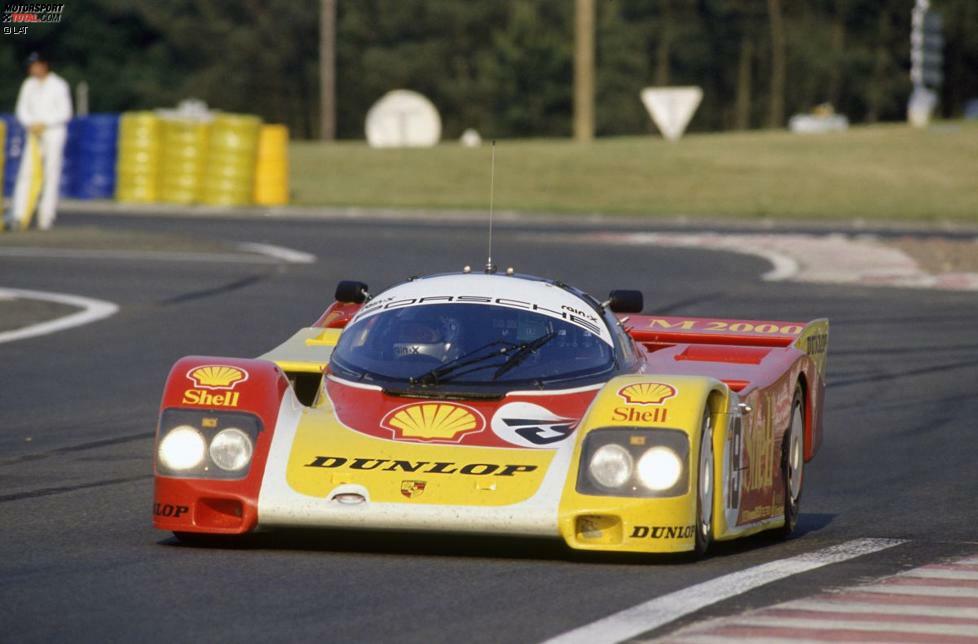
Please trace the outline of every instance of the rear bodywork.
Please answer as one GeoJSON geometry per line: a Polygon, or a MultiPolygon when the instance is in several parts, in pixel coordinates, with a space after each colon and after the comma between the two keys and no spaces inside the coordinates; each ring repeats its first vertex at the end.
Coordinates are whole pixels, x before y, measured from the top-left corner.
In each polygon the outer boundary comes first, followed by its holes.
{"type": "Polygon", "coordinates": [[[257,360],[185,357],[170,372],[161,407],[160,436],[178,422],[212,432],[234,424],[254,433],[254,457],[246,472],[235,478],[213,478],[215,468],[190,476],[155,475],[154,522],[157,528],[182,533],[242,534],[261,529],[304,527],[408,530],[554,537],[577,549],[674,553],[694,549],[697,461],[704,412],[711,420],[714,455],[713,536],[723,541],[784,524],[784,484],[779,455],[797,387],[804,395],[804,456],[810,461],[821,443],[828,323],[824,319],[806,323],[633,315],[620,320],[638,358],[631,372],[576,389],[511,391],[494,398],[420,397],[388,394],[377,386],[344,380],[328,372],[329,356],[358,305],[335,303],[312,325],[257,360]],[[613,496],[590,489],[581,468],[590,444],[614,438],[637,450],[664,440],[686,454],[686,482],[664,495],[613,496]],[[218,369],[227,377],[206,379],[218,369]]]}

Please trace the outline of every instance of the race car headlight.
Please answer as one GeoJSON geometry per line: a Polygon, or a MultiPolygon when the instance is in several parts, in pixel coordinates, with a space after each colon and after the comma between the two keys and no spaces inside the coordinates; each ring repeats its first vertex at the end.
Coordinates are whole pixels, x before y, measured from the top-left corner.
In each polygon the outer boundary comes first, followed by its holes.
{"type": "Polygon", "coordinates": [[[637,476],[643,485],[653,491],[662,491],[673,487],[679,479],[682,473],[682,464],[675,452],[668,447],[658,446],[646,451],[639,460],[637,466],[637,476]]]}
{"type": "Polygon", "coordinates": [[[250,413],[183,409],[165,409],[161,416],[158,432],[156,470],[159,475],[172,477],[210,479],[240,479],[248,475],[254,454],[256,441],[263,427],[258,417],[250,413]]]}
{"type": "Polygon", "coordinates": [[[576,488],[579,493],[602,496],[639,497],[672,497],[687,494],[689,487],[689,437],[681,430],[640,427],[608,427],[591,430],[584,439],[576,488]]]}
{"type": "Polygon", "coordinates": [[[607,488],[618,488],[625,484],[632,476],[634,465],[632,457],[626,449],[616,444],[607,444],[596,450],[592,456],[588,465],[588,472],[592,479],[600,485],[607,488]]]}
{"type": "Polygon", "coordinates": [[[206,447],[204,438],[199,431],[189,425],[181,425],[168,432],[159,444],[158,453],[159,462],[167,468],[176,471],[186,471],[198,467],[204,459],[206,447]]]}
{"type": "Polygon", "coordinates": [[[236,428],[226,428],[217,433],[211,441],[209,449],[210,457],[219,468],[226,471],[238,471],[249,465],[253,450],[251,440],[244,432],[236,428]]]}

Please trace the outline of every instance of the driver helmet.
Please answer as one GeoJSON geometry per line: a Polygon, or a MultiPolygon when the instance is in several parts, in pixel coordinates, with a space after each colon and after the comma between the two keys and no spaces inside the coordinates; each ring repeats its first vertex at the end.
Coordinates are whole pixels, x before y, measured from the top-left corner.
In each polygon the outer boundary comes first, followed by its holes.
{"type": "Polygon", "coordinates": [[[409,311],[407,315],[401,316],[392,331],[392,347],[395,359],[410,359],[416,356],[424,356],[445,362],[457,356],[460,350],[459,344],[460,326],[455,318],[438,314],[432,311],[424,311],[425,307],[418,307],[413,311],[409,311]]]}

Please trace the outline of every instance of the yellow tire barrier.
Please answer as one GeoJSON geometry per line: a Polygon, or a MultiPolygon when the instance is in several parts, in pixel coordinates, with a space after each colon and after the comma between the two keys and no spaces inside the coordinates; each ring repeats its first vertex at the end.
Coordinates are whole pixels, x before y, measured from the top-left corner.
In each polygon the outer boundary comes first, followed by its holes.
{"type": "Polygon", "coordinates": [[[214,119],[211,126],[207,151],[207,163],[202,179],[199,195],[201,202],[210,205],[225,205],[229,206],[248,205],[253,204],[256,159],[261,122],[259,118],[249,115],[221,114],[214,119]]]}
{"type": "Polygon", "coordinates": [[[201,190],[202,180],[207,160],[207,149],[210,124],[205,121],[173,118],[167,118],[162,121],[162,135],[159,186],[159,200],[165,203],[188,204],[196,202],[201,190]]]}
{"type": "Polygon", "coordinates": [[[254,203],[261,205],[284,205],[288,203],[288,130],[286,126],[274,124],[262,126],[259,136],[254,185],[254,203]]]}
{"type": "Polygon", "coordinates": [[[118,147],[116,197],[118,201],[132,203],[155,203],[159,197],[159,180],[161,160],[161,121],[153,112],[129,112],[123,114],[120,120],[118,147]]]}

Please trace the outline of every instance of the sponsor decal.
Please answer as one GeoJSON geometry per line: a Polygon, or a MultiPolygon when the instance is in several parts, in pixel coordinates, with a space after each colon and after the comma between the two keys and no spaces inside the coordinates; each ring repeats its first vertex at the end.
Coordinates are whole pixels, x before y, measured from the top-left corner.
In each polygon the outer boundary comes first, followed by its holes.
{"type": "Polygon", "coordinates": [[[172,518],[179,518],[184,514],[189,513],[189,507],[184,505],[176,505],[165,503],[155,502],[153,505],[153,514],[156,516],[160,516],[172,518]]]}
{"type": "Polygon", "coordinates": [[[207,406],[208,407],[238,407],[240,392],[230,392],[218,394],[214,394],[204,390],[194,389],[189,389],[184,391],[181,403],[183,404],[207,406]]]}
{"type": "Polygon", "coordinates": [[[816,355],[824,353],[827,347],[828,335],[823,333],[806,336],[805,340],[806,348],[806,353],[809,355],[816,355]]]}
{"type": "Polygon", "coordinates": [[[668,409],[663,407],[647,410],[638,409],[634,407],[622,406],[614,409],[612,415],[613,420],[620,422],[639,423],[662,423],[666,422],[668,414],[668,409]]]}
{"type": "Polygon", "coordinates": [[[225,365],[207,365],[193,368],[187,374],[187,378],[193,382],[195,387],[184,391],[181,404],[196,405],[211,407],[237,407],[239,403],[240,392],[232,391],[238,384],[247,380],[249,376],[248,372],[242,369],[225,365]]]}
{"type": "Polygon", "coordinates": [[[552,448],[573,434],[579,419],[562,417],[539,405],[523,402],[507,403],[499,408],[491,420],[491,430],[498,436],[507,442],[516,445],[533,448],[552,448]]]}
{"type": "Polygon", "coordinates": [[[517,464],[471,463],[462,464],[448,461],[419,461],[358,457],[316,456],[305,467],[367,471],[407,472],[411,473],[480,476],[490,476],[511,477],[539,469],[536,465],[517,464]]]}
{"type": "MultiPolygon", "coordinates": [[[[468,294],[463,295],[451,294],[417,295],[416,289],[408,292],[402,289],[394,289],[398,292],[376,298],[363,306],[354,318],[355,323],[380,312],[405,307],[452,303],[467,304],[483,304],[530,311],[569,322],[599,337],[610,346],[613,342],[605,324],[593,311],[589,311],[584,307],[560,303],[559,299],[566,299],[554,293],[544,301],[535,301],[490,295],[468,294]]],[[[569,299],[578,300],[577,296],[571,296],[561,291],[569,299]]]]}
{"type": "Polygon", "coordinates": [[[627,385],[618,390],[618,394],[627,404],[648,405],[661,405],[664,401],[677,395],[677,389],[668,384],[656,382],[641,382],[627,385]]]}
{"type": "Polygon", "coordinates": [[[769,395],[755,410],[756,417],[752,419],[745,446],[748,458],[746,478],[743,488],[745,493],[768,488],[773,484],[774,462],[773,429],[772,400],[769,395]]]}
{"type": "Polygon", "coordinates": [[[797,324],[778,324],[767,322],[754,322],[730,320],[691,319],[661,318],[654,318],[649,321],[649,328],[658,328],[670,330],[689,331],[746,333],[766,335],[797,335],[801,333],[804,327],[797,324]]]}
{"type": "Polygon", "coordinates": [[[629,538],[636,539],[685,539],[693,537],[695,533],[695,525],[687,526],[633,526],[632,531],[629,535],[629,538]]]}
{"type": "Polygon", "coordinates": [[[398,438],[413,440],[431,440],[456,441],[466,434],[482,431],[485,427],[485,420],[481,413],[468,406],[452,403],[441,402],[435,403],[428,402],[410,404],[392,410],[381,421],[380,426],[390,431],[398,438]]]}
{"type": "Polygon", "coordinates": [[[216,390],[227,390],[234,389],[236,385],[247,380],[249,376],[247,371],[234,367],[223,365],[207,365],[193,368],[187,373],[187,377],[194,382],[196,388],[216,390]]]}
{"type": "Polygon", "coordinates": [[[779,387],[775,393],[769,394],[775,398],[774,407],[774,418],[773,422],[775,427],[786,427],[789,422],[791,411],[791,407],[793,400],[793,392],[789,387],[789,381],[786,379],[783,385],[779,387]]]}
{"type": "Polygon", "coordinates": [[[422,480],[404,480],[401,484],[401,494],[408,498],[413,498],[422,494],[426,487],[426,482],[422,480]]]}
{"type": "Polygon", "coordinates": [[[738,509],[740,504],[741,488],[740,480],[743,456],[743,420],[738,416],[734,421],[733,428],[730,435],[729,441],[731,442],[730,453],[729,479],[728,484],[728,504],[731,509],[738,509]]]}

